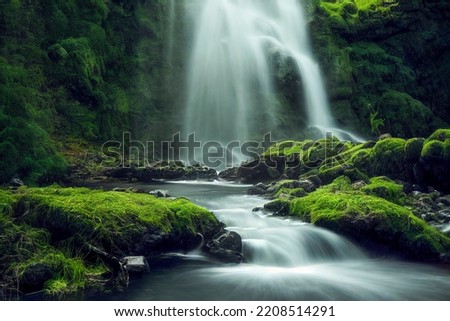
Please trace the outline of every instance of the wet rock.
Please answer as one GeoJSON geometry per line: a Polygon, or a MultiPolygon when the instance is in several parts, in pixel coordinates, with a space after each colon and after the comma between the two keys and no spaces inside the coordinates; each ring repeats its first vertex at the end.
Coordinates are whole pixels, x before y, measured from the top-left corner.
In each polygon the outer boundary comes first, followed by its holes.
{"type": "Polygon", "coordinates": [[[22,292],[28,293],[36,291],[41,290],[46,282],[53,278],[54,274],[52,269],[49,265],[42,263],[33,263],[27,267],[23,273],[20,278],[19,286],[22,292]]]}
{"type": "Polygon", "coordinates": [[[316,186],[311,180],[307,179],[303,179],[298,181],[298,185],[297,188],[302,188],[305,192],[309,193],[315,191],[317,187],[316,186]]]}
{"type": "Polygon", "coordinates": [[[221,261],[229,263],[238,263],[242,262],[242,241],[241,237],[237,232],[231,231],[223,230],[212,237],[212,240],[207,243],[204,248],[206,252],[213,256],[221,261]]]}
{"type": "Polygon", "coordinates": [[[281,216],[285,216],[289,214],[290,205],[288,201],[282,199],[278,199],[273,201],[272,201],[264,205],[264,209],[268,211],[273,213],[274,215],[281,216]]]}
{"type": "Polygon", "coordinates": [[[450,195],[445,195],[447,196],[440,197],[436,200],[446,206],[449,206],[450,208],[450,195]]]}
{"type": "Polygon", "coordinates": [[[147,259],[143,256],[130,256],[122,258],[122,261],[127,272],[132,275],[133,274],[144,274],[150,272],[150,268],[147,259]]]}
{"type": "Polygon", "coordinates": [[[9,183],[9,186],[14,187],[19,187],[24,186],[24,182],[19,178],[12,178],[9,183]]]}
{"type": "Polygon", "coordinates": [[[167,198],[171,197],[168,193],[168,191],[166,190],[157,190],[153,191],[150,191],[149,194],[154,196],[158,198],[167,198]]]}
{"type": "Polygon", "coordinates": [[[249,188],[248,193],[250,195],[263,195],[267,193],[269,188],[269,186],[261,182],[249,188]]]}
{"type": "Polygon", "coordinates": [[[224,180],[235,181],[239,180],[238,173],[238,167],[232,167],[234,168],[229,168],[220,172],[218,175],[219,178],[224,180]]]}

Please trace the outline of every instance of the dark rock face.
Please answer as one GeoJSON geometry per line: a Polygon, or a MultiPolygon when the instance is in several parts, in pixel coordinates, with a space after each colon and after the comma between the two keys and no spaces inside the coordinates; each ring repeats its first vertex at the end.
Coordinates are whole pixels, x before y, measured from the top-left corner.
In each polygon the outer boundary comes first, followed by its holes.
{"type": "Polygon", "coordinates": [[[242,262],[242,240],[240,235],[237,232],[224,230],[213,236],[211,241],[210,241],[204,246],[204,250],[212,256],[224,262],[231,263],[238,263],[242,262]]]}
{"type": "Polygon", "coordinates": [[[341,1],[321,1],[311,24],[312,41],[322,69],[327,76],[327,90],[330,96],[332,111],[338,122],[349,128],[357,129],[370,135],[370,129],[367,125],[370,112],[369,105],[375,106],[385,124],[380,127],[380,133],[390,132],[394,137],[417,137],[426,136],[439,127],[445,127],[441,121],[449,122],[448,106],[450,87],[446,73],[440,72],[449,68],[448,44],[450,39],[447,31],[450,25],[449,13],[450,3],[444,0],[428,1],[418,1],[401,0],[397,1],[380,1],[369,8],[359,7],[355,15],[346,10],[348,5],[356,5],[341,1]],[[327,6],[339,9],[330,11],[322,8],[327,6]],[[328,2],[334,3],[328,6],[328,2]]]}
{"type": "Polygon", "coordinates": [[[46,282],[53,278],[53,271],[51,267],[46,264],[40,263],[34,263],[27,267],[20,279],[19,286],[22,292],[28,293],[42,289],[45,283],[46,282]]]}
{"type": "Polygon", "coordinates": [[[138,167],[122,168],[124,167],[110,168],[104,170],[101,174],[111,178],[124,179],[131,181],[152,182],[156,180],[212,180],[217,179],[217,173],[214,169],[199,165],[189,166],[185,166],[182,162],[176,161],[171,162],[160,162],[144,167],[138,167]]]}

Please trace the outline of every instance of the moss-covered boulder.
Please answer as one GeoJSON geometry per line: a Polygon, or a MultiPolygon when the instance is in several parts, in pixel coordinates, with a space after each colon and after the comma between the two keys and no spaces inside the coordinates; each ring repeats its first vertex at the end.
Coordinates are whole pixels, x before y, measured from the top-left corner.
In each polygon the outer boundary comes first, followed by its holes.
{"type": "Polygon", "coordinates": [[[450,129],[440,129],[436,131],[429,137],[425,141],[421,153],[421,157],[415,169],[416,179],[420,182],[424,184],[430,185],[446,192],[450,191],[450,129]]]}
{"type": "Polygon", "coordinates": [[[149,256],[163,251],[174,250],[189,250],[198,245],[198,232],[208,237],[217,232],[220,225],[213,214],[204,209],[193,204],[185,199],[162,199],[146,194],[96,190],[84,188],[69,188],[50,187],[40,188],[20,189],[17,193],[18,201],[15,207],[15,213],[19,216],[23,213],[27,213],[21,220],[30,225],[48,230],[52,235],[52,240],[56,242],[69,239],[74,237],[87,240],[94,246],[98,246],[110,253],[138,255],[149,256]]]}
{"type": "Polygon", "coordinates": [[[442,255],[450,252],[450,239],[412,214],[410,210],[378,196],[380,193],[397,202],[399,201],[400,189],[388,181],[383,185],[381,178],[374,181],[362,191],[354,190],[348,178],[343,177],[337,179],[333,183],[314,192],[304,197],[293,200],[290,207],[290,214],[295,215],[303,220],[347,236],[358,243],[370,249],[378,252],[382,249],[411,259],[431,261],[439,260],[442,255]]]}
{"type": "Polygon", "coordinates": [[[149,257],[168,251],[188,251],[200,246],[203,240],[208,241],[216,234],[223,231],[223,224],[218,221],[212,213],[183,198],[157,198],[148,194],[95,190],[84,188],[63,188],[56,186],[42,188],[30,188],[22,187],[14,191],[0,190],[0,283],[10,284],[24,292],[46,289],[48,294],[59,294],[78,290],[88,285],[88,280],[94,280],[109,269],[115,276],[114,263],[120,265],[118,259],[126,255],[141,255],[149,257]]]}
{"type": "Polygon", "coordinates": [[[377,100],[375,108],[378,112],[380,117],[384,122],[384,126],[380,129],[397,137],[421,137],[426,136],[441,126],[444,125],[442,121],[435,116],[430,109],[426,107],[423,103],[413,98],[408,94],[390,90],[386,92],[377,100]]]}

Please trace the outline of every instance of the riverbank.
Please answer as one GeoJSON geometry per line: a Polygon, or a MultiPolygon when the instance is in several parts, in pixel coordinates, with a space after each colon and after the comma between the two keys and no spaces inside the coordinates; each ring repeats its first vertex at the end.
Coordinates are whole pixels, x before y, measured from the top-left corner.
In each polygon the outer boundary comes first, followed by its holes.
{"type": "MultiPolygon", "coordinates": [[[[143,257],[150,261],[159,254],[173,251],[182,253],[191,251],[203,245],[205,253],[222,260],[240,260],[239,248],[235,253],[231,251],[231,243],[223,247],[223,242],[214,240],[228,233],[211,212],[194,204],[183,198],[158,198],[147,193],[135,193],[130,190],[114,191],[104,191],[100,189],[76,188],[65,188],[56,186],[41,188],[32,188],[4,189],[0,190],[1,212],[0,210],[1,259],[0,263],[2,292],[11,298],[17,298],[19,293],[25,294],[43,290],[44,297],[55,298],[63,298],[85,290],[119,290],[127,287],[129,274],[134,272],[124,258],[131,256],[143,257]]],[[[224,237],[224,241],[229,240],[230,236],[224,237]]],[[[240,238],[234,242],[240,245],[240,238]]]]}

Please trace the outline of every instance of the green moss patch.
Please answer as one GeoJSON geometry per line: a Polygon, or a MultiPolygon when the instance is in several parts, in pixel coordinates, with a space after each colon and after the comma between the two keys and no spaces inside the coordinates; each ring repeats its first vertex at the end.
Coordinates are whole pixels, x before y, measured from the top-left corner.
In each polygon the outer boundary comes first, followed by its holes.
{"type": "Polygon", "coordinates": [[[375,244],[388,247],[394,251],[402,253],[408,257],[421,260],[437,260],[441,254],[450,251],[450,239],[415,216],[407,209],[375,195],[381,186],[388,193],[388,197],[398,199],[400,192],[394,183],[386,181],[380,178],[376,179],[362,191],[355,191],[352,187],[348,178],[343,177],[337,179],[333,183],[314,192],[305,197],[296,199],[291,203],[290,214],[298,216],[302,220],[324,227],[345,235],[364,245],[375,244]]]}
{"type": "Polygon", "coordinates": [[[187,250],[198,245],[198,233],[208,236],[222,226],[210,211],[195,205],[186,199],[159,199],[147,194],[94,190],[83,188],[64,188],[52,186],[44,188],[21,188],[14,192],[0,189],[0,265],[1,281],[10,284],[17,284],[19,289],[28,292],[44,288],[49,294],[56,295],[76,291],[84,287],[90,278],[94,279],[106,270],[100,259],[89,251],[89,246],[94,246],[106,252],[120,257],[124,255],[151,255],[172,250],[187,250]],[[33,279],[33,274],[42,274],[38,281],[33,279]]]}
{"type": "Polygon", "coordinates": [[[194,235],[198,232],[203,233],[217,221],[213,214],[204,209],[194,205],[186,199],[159,199],[153,196],[145,194],[117,192],[112,191],[92,190],[85,188],[69,188],[49,187],[24,189],[19,190],[20,199],[16,208],[29,208],[30,212],[23,220],[35,226],[43,227],[54,232],[54,239],[64,239],[76,235],[90,240],[108,250],[131,251],[133,245],[142,235],[150,232],[163,234],[194,235]]]}

